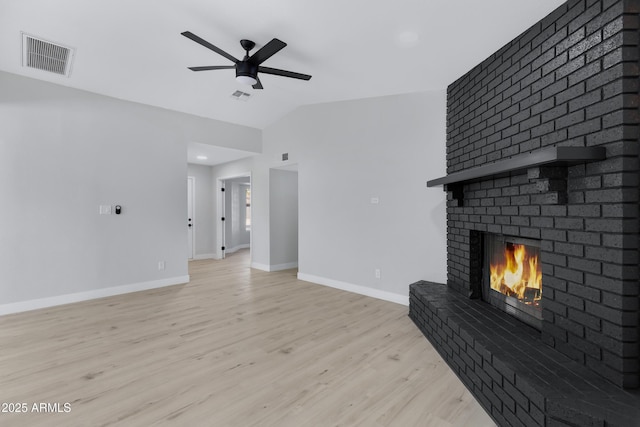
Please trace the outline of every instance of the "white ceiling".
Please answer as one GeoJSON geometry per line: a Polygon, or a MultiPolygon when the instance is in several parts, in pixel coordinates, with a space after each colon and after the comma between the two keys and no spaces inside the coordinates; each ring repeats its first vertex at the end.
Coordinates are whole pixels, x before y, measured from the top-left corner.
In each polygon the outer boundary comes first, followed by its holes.
{"type": "Polygon", "coordinates": [[[348,0],[271,0],[267,1],[205,0],[1,0],[0,8],[0,70],[123,99],[262,129],[301,105],[438,89],[442,89],[561,4],[563,0],[348,0]],[[255,41],[257,50],[275,36],[289,44],[263,65],[313,75],[309,82],[264,74],[260,76],[265,89],[260,91],[235,83],[233,70],[191,72],[187,66],[230,65],[228,60],[179,34],[187,29],[238,58],[244,55],[238,40],[245,38],[255,41]],[[21,66],[21,31],[77,49],[71,75],[67,78],[21,66]],[[248,102],[238,102],[229,96],[237,89],[252,93],[248,102]]]}

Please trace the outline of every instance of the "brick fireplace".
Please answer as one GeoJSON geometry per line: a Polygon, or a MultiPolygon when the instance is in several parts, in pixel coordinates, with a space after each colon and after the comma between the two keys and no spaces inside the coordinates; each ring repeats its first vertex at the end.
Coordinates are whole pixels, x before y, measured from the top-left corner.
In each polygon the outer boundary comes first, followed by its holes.
{"type": "Polygon", "coordinates": [[[447,176],[429,181],[428,186],[443,186],[447,194],[447,285],[421,282],[410,285],[410,316],[499,425],[640,425],[640,385],[639,194],[639,56],[640,0],[570,0],[449,86],[447,100],[447,176]],[[543,289],[539,299],[541,320],[525,323],[510,315],[509,309],[486,303],[486,243],[490,236],[531,241],[539,250],[543,289]]]}

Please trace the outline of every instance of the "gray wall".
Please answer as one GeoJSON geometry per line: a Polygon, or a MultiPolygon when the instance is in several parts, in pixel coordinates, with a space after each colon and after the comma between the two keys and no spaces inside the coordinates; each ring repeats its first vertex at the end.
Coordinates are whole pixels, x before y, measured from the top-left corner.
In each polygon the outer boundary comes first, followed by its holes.
{"type": "Polygon", "coordinates": [[[270,169],[293,163],[299,164],[299,270],[302,276],[317,282],[351,284],[360,289],[406,297],[409,283],[421,279],[443,282],[446,278],[444,193],[424,187],[427,180],[444,174],[445,94],[441,91],[316,105],[300,108],[262,132],[257,130],[131,103],[4,73],[0,77],[0,190],[7,208],[0,210],[0,296],[3,303],[14,302],[144,282],[184,277],[187,273],[186,250],[186,141],[197,141],[255,151],[264,146],[262,155],[212,168],[212,180],[252,173],[252,266],[267,269],[281,261],[276,253],[271,254],[270,169]],[[124,215],[97,215],[99,204],[122,204],[124,215]],[[158,271],[156,262],[166,260],[166,270],[158,271]],[[289,162],[281,162],[281,153],[289,152],[289,162]],[[374,279],[374,269],[381,269],[381,279],[374,279]],[[379,204],[370,204],[371,197],[379,197],[379,204]]]}
{"type": "Polygon", "coordinates": [[[271,169],[269,174],[270,204],[270,261],[271,269],[290,268],[296,267],[298,263],[298,173],[294,171],[271,169]]]}
{"type": "Polygon", "coordinates": [[[445,174],[445,131],[446,95],[445,90],[315,105],[299,108],[263,131],[263,153],[253,158],[214,167],[214,177],[232,176],[252,171],[252,267],[269,270],[286,260],[278,255],[272,227],[271,199],[279,197],[271,191],[271,170],[298,164],[299,223],[298,230],[298,274],[301,279],[349,290],[408,304],[408,285],[419,280],[446,282],[446,244],[445,193],[438,189],[426,189],[426,181],[445,174]],[[375,269],[381,269],[381,278],[375,279],[375,269]],[[281,161],[281,153],[288,153],[288,161],[281,161]],[[371,204],[371,198],[378,198],[379,204],[371,204]]]}
{"type": "Polygon", "coordinates": [[[121,286],[175,283],[187,279],[186,186],[186,141],[211,142],[210,133],[226,136],[225,143],[244,149],[259,150],[261,133],[257,130],[123,101],[36,80],[0,72],[0,194],[4,208],[0,210],[0,312],[12,311],[8,304],[58,297],[55,303],[65,302],[65,295],[101,295],[121,286]],[[123,205],[123,215],[98,215],[98,205],[123,205]],[[166,270],[158,270],[158,261],[165,261],[166,270]]]}
{"type": "Polygon", "coordinates": [[[445,174],[445,90],[316,105],[299,108],[283,119],[263,131],[263,154],[254,158],[253,178],[254,188],[254,262],[275,265],[270,249],[261,246],[262,235],[269,234],[269,188],[264,188],[271,168],[297,163],[299,178],[299,278],[408,303],[408,284],[421,279],[439,282],[446,281],[446,248],[445,193],[438,189],[426,189],[426,181],[445,174]],[[281,153],[289,153],[289,162],[281,162],[281,153]],[[375,269],[381,269],[381,279],[375,279],[375,269]],[[371,198],[378,198],[379,204],[371,204],[371,198]]]}

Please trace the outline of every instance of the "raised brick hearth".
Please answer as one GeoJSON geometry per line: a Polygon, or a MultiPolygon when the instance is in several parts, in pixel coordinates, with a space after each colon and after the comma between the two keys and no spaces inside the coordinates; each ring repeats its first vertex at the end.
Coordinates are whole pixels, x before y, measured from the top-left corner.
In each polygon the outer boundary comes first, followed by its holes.
{"type": "Polygon", "coordinates": [[[447,177],[463,176],[459,181],[447,182],[447,285],[413,284],[410,297],[410,316],[498,423],[502,425],[640,425],[615,418],[612,411],[601,410],[615,393],[640,407],[637,389],[640,385],[639,188],[639,79],[640,0],[570,0],[447,88],[447,177]],[[519,325],[531,343],[517,350],[514,343],[523,343],[519,334],[507,351],[504,337],[492,345],[487,327],[479,327],[470,314],[498,319],[509,317],[479,299],[482,281],[482,243],[484,232],[539,240],[543,279],[541,331],[519,325]],[[504,173],[473,176],[476,169],[515,159],[517,163],[533,154],[549,151],[550,147],[602,147],[605,158],[538,165],[504,173]],[[529,367],[538,365],[537,356],[553,361],[552,372],[562,379],[548,383],[529,367]],[[511,350],[524,354],[525,360],[514,361],[511,350]],[[517,385],[522,385],[533,394],[527,395],[517,385]]]}
{"type": "Polygon", "coordinates": [[[422,281],[410,285],[410,316],[461,380],[500,426],[572,426],[576,427],[595,426],[623,427],[640,426],[640,394],[620,389],[594,372],[541,342],[539,332],[478,299],[471,299],[440,284],[422,281]]]}

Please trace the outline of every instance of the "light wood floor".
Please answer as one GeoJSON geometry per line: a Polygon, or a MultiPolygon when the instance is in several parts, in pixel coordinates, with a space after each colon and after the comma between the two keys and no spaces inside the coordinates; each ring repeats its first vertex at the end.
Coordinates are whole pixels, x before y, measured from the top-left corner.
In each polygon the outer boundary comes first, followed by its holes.
{"type": "Polygon", "coordinates": [[[194,261],[189,265],[192,281],[188,284],[0,317],[0,403],[28,403],[28,413],[0,413],[0,426],[138,426],[157,425],[198,426],[367,426],[490,426],[495,425],[406,315],[407,307],[296,280],[295,270],[268,273],[248,268],[248,251],[242,251],[222,261],[194,261]],[[33,403],[42,403],[70,403],[69,413],[32,413],[33,403]]]}

